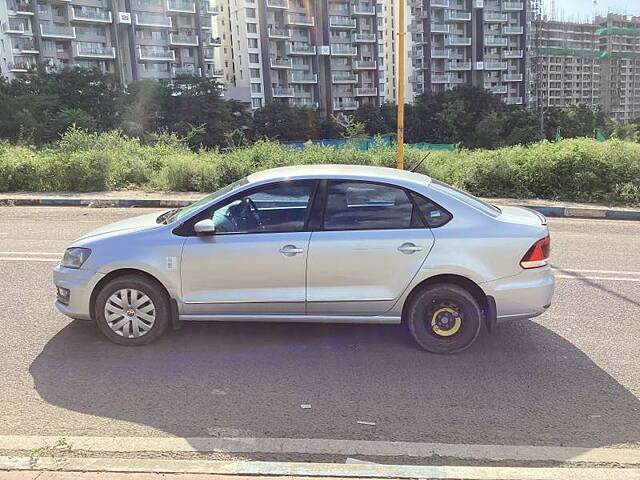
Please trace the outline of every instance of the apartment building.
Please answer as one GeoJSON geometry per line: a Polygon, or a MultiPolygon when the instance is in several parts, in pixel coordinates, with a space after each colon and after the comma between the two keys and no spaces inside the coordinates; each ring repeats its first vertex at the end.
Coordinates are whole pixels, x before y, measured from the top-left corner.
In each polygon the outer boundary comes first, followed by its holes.
{"type": "Polygon", "coordinates": [[[600,80],[600,102],[606,115],[611,118],[624,122],[640,118],[640,17],[610,14],[605,17],[596,17],[595,22],[596,29],[595,34],[598,43],[601,67],[600,80]]]}
{"type": "Polygon", "coordinates": [[[597,28],[594,24],[539,20],[532,23],[531,36],[531,71],[530,80],[532,93],[530,103],[532,107],[560,107],[573,103],[583,103],[595,105],[600,103],[601,62],[598,39],[595,35],[597,28]],[[540,98],[541,104],[537,103],[540,98]]]}
{"type": "Polygon", "coordinates": [[[256,109],[272,101],[317,108],[324,114],[355,110],[363,103],[379,105],[384,99],[384,75],[382,15],[381,3],[370,0],[220,0],[221,14],[217,20],[223,43],[222,52],[224,64],[227,68],[225,80],[230,87],[249,88],[252,108],[256,109]]]}
{"type": "MultiPolygon", "coordinates": [[[[485,0],[406,0],[405,48],[406,78],[405,82],[406,100],[410,102],[423,92],[439,92],[461,85],[472,85],[489,90],[510,104],[525,104],[527,95],[526,80],[526,69],[527,1],[485,0]]],[[[385,7],[392,15],[387,17],[387,51],[396,51],[398,26],[397,16],[393,16],[397,9],[397,0],[386,0],[385,7]]],[[[390,75],[396,68],[387,64],[387,71],[390,75]]],[[[394,87],[387,85],[387,93],[393,93],[394,87]]],[[[393,55],[389,60],[397,58],[393,55]]]]}
{"type": "Polygon", "coordinates": [[[0,73],[9,77],[27,71],[39,62],[54,70],[76,65],[87,68],[96,68],[115,75],[123,83],[145,78],[168,79],[184,73],[221,77],[223,72],[214,64],[214,49],[220,46],[220,40],[212,36],[212,18],[219,10],[207,0],[0,0],[0,73]]]}

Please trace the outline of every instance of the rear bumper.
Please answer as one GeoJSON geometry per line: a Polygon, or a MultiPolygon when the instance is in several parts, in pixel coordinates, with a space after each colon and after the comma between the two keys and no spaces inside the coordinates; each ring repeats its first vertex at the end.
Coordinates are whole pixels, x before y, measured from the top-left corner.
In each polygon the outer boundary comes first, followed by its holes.
{"type": "Polygon", "coordinates": [[[56,308],[64,314],[74,319],[91,320],[90,307],[90,300],[93,289],[100,279],[104,277],[104,274],[82,269],[69,269],[59,265],[54,268],[53,275],[54,283],[56,287],[64,288],[69,290],[69,297],[67,305],[58,299],[55,303],[56,308]]]}
{"type": "Polygon", "coordinates": [[[555,287],[555,280],[550,267],[535,269],[525,270],[520,274],[486,283],[482,285],[486,294],[495,298],[498,321],[514,319],[519,319],[535,317],[545,312],[551,303],[555,287]]]}

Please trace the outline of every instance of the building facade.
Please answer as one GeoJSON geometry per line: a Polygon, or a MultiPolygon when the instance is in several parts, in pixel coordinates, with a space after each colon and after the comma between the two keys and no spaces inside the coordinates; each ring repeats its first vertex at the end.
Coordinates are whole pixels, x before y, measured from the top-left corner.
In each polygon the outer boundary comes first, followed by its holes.
{"type": "MultiPolygon", "coordinates": [[[[526,70],[527,1],[485,0],[406,0],[406,19],[405,63],[407,75],[405,81],[406,100],[410,102],[423,92],[439,92],[461,85],[472,85],[489,90],[511,104],[525,104],[527,95],[526,70]]],[[[398,30],[397,17],[392,16],[387,27],[387,51],[396,51],[398,30]]],[[[386,0],[386,8],[394,14],[398,7],[393,0],[386,0]]],[[[386,90],[391,94],[395,88],[388,85],[386,90]]],[[[392,73],[395,68],[387,65],[387,72],[392,73]]]]}
{"type": "Polygon", "coordinates": [[[372,0],[221,0],[221,16],[217,19],[223,43],[222,53],[227,71],[225,79],[229,88],[244,88],[250,91],[252,109],[256,109],[272,101],[283,102],[293,105],[317,108],[324,114],[356,110],[358,106],[367,103],[378,105],[384,100],[384,74],[382,14],[382,4],[372,0]]]}
{"type": "Polygon", "coordinates": [[[220,40],[212,36],[212,19],[218,12],[217,7],[204,0],[0,0],[0,71],[8,77],[27,71],[39,62],[53,69],[75,66],[98,69],[113,74],[123,83],[145,78],[168,79],[184,73],[221,77],[223,72],[214,63],[214,49],[220,46],[220,40]]]}

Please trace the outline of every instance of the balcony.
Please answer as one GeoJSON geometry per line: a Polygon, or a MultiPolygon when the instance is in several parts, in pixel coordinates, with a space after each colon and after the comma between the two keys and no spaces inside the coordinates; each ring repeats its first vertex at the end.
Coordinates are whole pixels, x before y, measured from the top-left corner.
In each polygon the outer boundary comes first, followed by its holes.
{"type": "Polygon", "coordinates": [[[8,64],[8,69],[13,73],[26,73],[30,70],[35,68],[36,66],[35,62],[28,61],[27,59],[14,59],[14,62],[8,64]]]}
{"type": "Polygon", "coordinates": [[[74,56],[78,58],[85,58],[108,59],[116,59],[116,54],[115,47],[109,46],[98,45],[94,45],[86,43],[76,43],[73,50],[74,52],[74,56]]]}
{"type": "Polygon", "coordinates": [[[421,74],[413,74],[415,75],[410,75],[408,80],[409,80],[410,83],[424,83],[424,76],[421,74]]]}
{"type": "Polygon", "coordinates": [[[315,25],[314,17],[310,17],[304,14],[296,13],[289,13],[288,18],[288,24],[298,26],[306,26],[311,27],[315,25]]]}
{"type": "Polygon", "coordinates": [[[175,61],[175,52],[172,50],[164,47],[138,46],[138,54],[139,60],[148,61],[159,61],[157,62],[175,61]]]}
{"type": "Polygon", "coordinates": [[[340,73],[336,73],[332,74],[332,83],[337,84],[352,84],[358,82],[358,78],[357,74],[342,72],[340,73]]]}
{"type": "Polygon", "coordinates": [[[288,54],[293,55],[316,55],[316,46],[302,43],[294,42],[288,48],[288,54]]]}
{"type": "Polygon", "coordinates": [[[212,23],[211,16],[203,14],[201,14],[200,17],[200,28],[204,30],[210,30],[212,27],[212,23]]]}
{"type": "Polygon", "coordinates": [[[172,21],[171,17],[161,14],[144,13],[135,14],[135,24],[138,26],[153,27],[157,27],[172,28],[172,21]]]}
{"type": "Polygon", "coordinates": [[[506,70],[507,68],[507,62],[501,61],[490,60],[486,60],[483,62],[484,70],[506,70]]]}
{"type": "Polygon", "coordinates": [[[276,69],[291,69],[292,67],[292,60],[288,58],[271,58],[270,60],[270,64],[271,68],[276,69]]]}
{"type": "Polygon", "coordinates": [[[221,11],[220,6],[211,4],[211,3],[207,1],[202,1],[204,2],[200,2],[200,13],[204,15],[216,15],[220,14],[221,11]]]}
{"type": "Polygon", "coordinates": [[[199,46],[199,39],[197,35],[191,35],[172,33],[169,36],[170,44],[178,46],[199,46]]]}
{"type": "Polygon", "coordinates": [[[272,96],[275,98],[289,98],[294,97],[294,91],[293,87],[276,86],[272,88],[272,96]]]}
{"type": "Polygon", "coordinates": [[[292,105],[296,107],[303,108],[310,108],[315,109],[319,108],[319,103],[314,101],[310,98],[293,98],[291,102],[292,105]]]}
{"type": "Polygon", "coordinates": [[[34,15],[33,6],[33,1],[7,1],[7,14],[10,16],[15,16],[19,15],[32,16],[34,15]]]}
{"type": "Polygon", "coordinates": [[[363,5],[354,4],[352,8],[352,14],[355,15],[375,15],[376,11],[375,6],[363,5]]]}
{"type": "Polygon", "coordinates": [[[495,94],[506,94],[507,92],[507,87],[506,85],[502,86],[491,86],[491,84],[485,84],[485,89],[489,91],[490,93],[495,94]]]}
{"type": "Polygon", "coordinates": [[[214,61],[214,49],[205,47],[204,49],[203,47],[202,55],[205,63],[213,63],[214,61]]]}
{"type": "Polygon", "coordinates": [[[431,7],[434,8],[449,8],[449,0],[431,0],[431,7]]]}
{"type": "Polygon", "coordinates": [[[171,12],[182,13],[191,13],[195,14],[196,8],[195,1],[191,0],[167,0],[167,11],[171,12]]]}
{"type": "Polygon", "coordinates": [[[484,42],[485,46],[491,46],[506,47],[507,45],[507,38],[503,37],[495,36],[485,36],[484,38],[484,42]]]}
{"type": "Polygon", "coordinates": [[[208,46],[217,47],[218,47],[222,46],[222,42],[221,37],[210,37],[207,43],[208,46]]]}
{"type": "Polygon", "coordinates": [[[375,87],[358,87],[360,88],[355,88],[355,96],[377,96],[378,94],[378,89],[375,87]]]}
{"type": "Polygon", "coordinates": [[[211,76],[214,78],[220,78],[224,76],[224,73],[222,69],[220,68],[212,68],[214,69],[210,70],[211,76]]]}
{"type": "Polygon", "coordinates": [[[317,74],[311,74],[303,72],[293,71],[291,77],[291,83],[316,84],[318,81],[317,74]]]}
{"type": "Polygon", "coordinates": [[[172,76],[175,77],[183,75],[198,76],[202,76],[202,72],[201,68],[193,66],[174,66],[171,70],[172,76]]]}
{"type": "Polygon", "coordinates": [[[430,28],[432,33],[441,33],[448,34],[450,30],[450,26],[445,24],[436,24],[432,23],[430,28]]]}
{"type": "Polygon", "coordinates": [[[353,36],[353,42],[356,43],[375,43],[376,41],[376,35],[373,33],[355,33],[353,36]]]}
{"type": "Polygon", "coordinates": [[[111,12],[105,9],[96,7],[87,7],[83,6],[81,7],[73,7],[71,10],[71,21],[99,23],[105,23],[109,24],[112,23],[112,16],[111,12]]]}
{"type": "Polygon", "coordinates": [[[22,21],[15,19],[9,18],[8,22],[3,23],[2,27],[4,33],[9,34],[23,35],[24,34],[31,34],[30,22],[28,20],[22,21]]]}
{"type": "Polygon", "coordinates": [[[451,54],[450,50],[446,49],[432,49],[431,52],[431,58],[446,58],[444,59],[450,58],[450,54],[451,54]]]}
{"type": "Polygon", "coordinates": [[[508,16],[507,14],[497,13],[493,13],[485,12],[483,17],[485,22],[505,22],[505,24],[508,20],[508,16]]]}
{"type": "Polygon", "coordinates": [[[431,77],[431,82],[433,83],[440,84],[451,83],[452,76],[448,74],[432,74],[431,77]]]}
{"type": "Polygon", "coordinates": [[[424,25],[421,21],[417,22],[413,21],[408,27],[409,32],[416,34],[420,34],[424,33],[424,25]]]}
{"type": "Polygon", "coordinates": [[[522,2],[504,2],[502,5],[502,10],[505,11],[520,11],[524,10],[524,3],[522,2]]]}
{"type": "Polygon", "coordinates": [[[37,54],[40,52],[36,48],[33,39],[22,38],[16,42],[12,42],[12,53],[19,55],[26,55],[37,54]]]}
{"type": "Polygon", "coordinates": [[[291,34],[289,29],[281,27],[277,27],[269,26],[268,29],[269,38],[282,39],[287,39],[291,38],[291,34]]]}
{"type": "Polygon", "coordinates": [[[329,25],[331,28],[350,29],[356,29],[356,20],[345,16],[330,16],[329,21],[329,25]]]}
{"type": "Polygon", "coordinates": [[[351,101],[346,100],[341,102],[339,101],[334,101],[333,105],[333,109],[336,110],[357,110],[358,106],[359,106],[358,102],[354,100],[352,101],[351,101]]]}
{"type": "Polygon", "coordinates": [[[49,24],[40,24],[41,37],[45,38],[66,39],[76,39],[76,32],[75,27],[66,27],[49,24]]]}
{"type": "Polygon", "coordinates": [[[285,9],[289,9],[289,4],[288,0],[267,0],[266,4],[268,8],[285,9]]]}
{"type": "Polygon", "coordinates": [[[458,11],[452,10],[448,10],[450,11],[445,12],[445,21],[450,22],[458,22],[460,21],[465,22],[471,20],[471,13],[469,12],[458,11]]]}
{"type": "Polygon", "coordinates": [[[503,34],[510,35],[520,35],[524,34],[524,27],[520,26],[504,26],[502,30],[503,34]]]}
{"type": "Polygon", "coordinates": [[[372,60],[355,60],[353,63],[353,69],[356,70],[369,70],[376,69],[377,67],[377,62],[372,60]]]}
{"type": "Polygon", "coordinates": [[[523,74],[520,73],[516,74],[510,73],[512,74],[504,74],[501,79],[505,82],[519,82],[523,80],[523,74]]]}
{"type": "Polygon", "coordinates": [[[523,98],[521,97],[508,97],[504,99],[504,102],[509,105],[522,105],[523,103],[523,98]]]}
{"type": "Polygon", "coordinates": [[[512,59],[516,59],[523,58],[524,54],[524,50],[503,50],[502,54],[503,58],[512,59]]]}
{"type": "Polygon", "coordinates": [[[471,70],[472,64],[470,60],[468,61],[457,61],[453,60],[449,62],[447,66],[447,70],[454,71],[464,71],[471,70]]]}
{"type": "Polygon", "coordinates": [[[471,38],[469,37],[448,37],[445,41],[445,46],[470,46],[471,44],[471,38]]]}
{"type": "Polygon", "coordinates": [[[484,8],[484,0],[473,0],[472,5],[473,8],[476,9],[480,8],[484,8]]]}
{"type": "Polygon", "coordinates": [[[331,44],[331,56],[357,56],[357,47],[347,44],[331,44]]]}

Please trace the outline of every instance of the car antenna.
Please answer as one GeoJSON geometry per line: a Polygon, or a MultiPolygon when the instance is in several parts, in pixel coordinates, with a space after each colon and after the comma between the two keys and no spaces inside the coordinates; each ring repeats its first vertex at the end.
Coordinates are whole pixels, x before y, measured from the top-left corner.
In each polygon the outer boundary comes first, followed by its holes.
{"type": "Polygon", "coordinates": [[[428,152],[410,171],[411,172],[415,172],[417,169],[431,153],[432,152],[428,152]]]}

